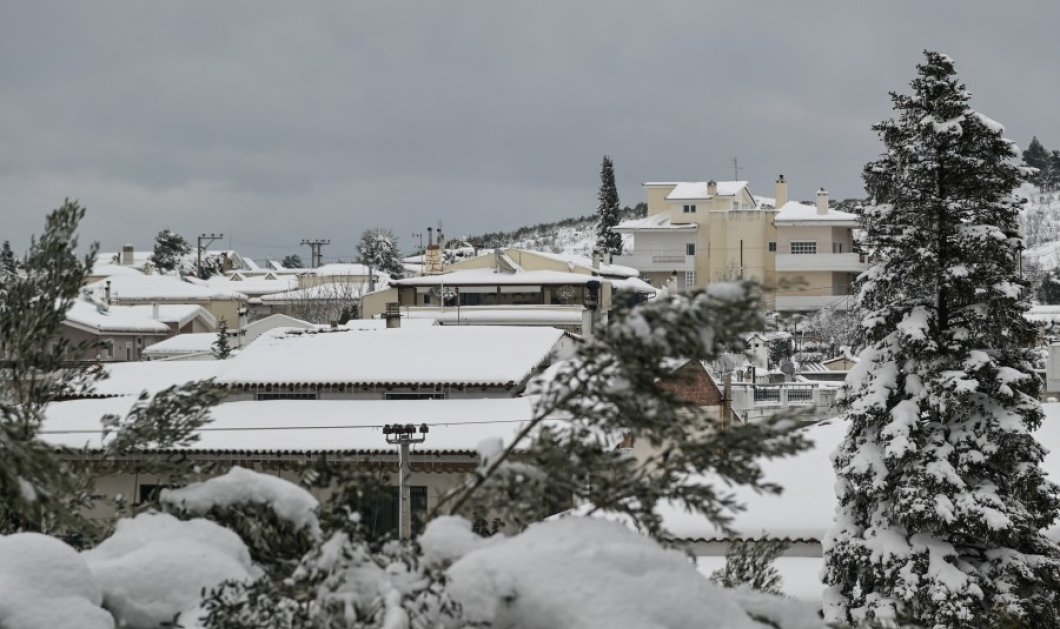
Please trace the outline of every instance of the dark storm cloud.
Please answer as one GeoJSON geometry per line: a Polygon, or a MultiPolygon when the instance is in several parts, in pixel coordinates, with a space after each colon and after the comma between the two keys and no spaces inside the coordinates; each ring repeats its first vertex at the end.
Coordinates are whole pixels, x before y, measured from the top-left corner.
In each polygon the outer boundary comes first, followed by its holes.
{"type": "Polygon", "coordinates": [[[408,248],[412,232],[441,220],[450,234],[468,234],[587,213],[593,209],[599,159],[605,151],[615,159],[622,200],[630,205],[642,199],[641,180],[731,178],[730,158],[737,154],[754,191],[769,195],[775,174],[785,172],[797,197],[807,198],[822,184],[837,197],[861,195],[859,168],[879,150],[869,126],[889,114],[888,90],[904,90],[924,47],[942,49],[953,56],[978,108],[1007,125],[1010,136],[1024,145],[1034,133],[1049,147],[1060,147],[1059,85],[1053,76],[1060,46],[1048,30],[1060,13],[1056,6],[983,2],[800,3],[604,2],[539,3],[457,2],[97,2],[8,3],[0,18],[0,236],[21,243],[39,228],[44,211],[71,195],[90,207],[83,235],[112,249],[127,240],[146,248],[157,230],[167,225],[189,236],[201,231],[224,231],[240,250],[259,257],[296,251],[301,237],[331,237],[330,257],[352,255],[357,233],[369,226],[390,226],[408,248]]]}

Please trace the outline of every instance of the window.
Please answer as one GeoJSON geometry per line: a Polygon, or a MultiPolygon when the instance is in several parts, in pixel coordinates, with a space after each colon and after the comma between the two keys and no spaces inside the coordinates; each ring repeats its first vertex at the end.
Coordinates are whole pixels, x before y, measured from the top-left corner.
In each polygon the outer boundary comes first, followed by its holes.
{"type": "Polygon", "coordinates": [[[139,505],[144,503],[157,501],[159,499],[161,490],[166,489],[174,489],[179,487],[178,485],[168,484],[152,484],[142,483],[138,485],[137,496],[137,501],[135,504],[139,505]]]}
{"type": "Polygon", "coordinates": [[[768,243],[768,251],[771,252],[775,252],[777,251],[776,242],[772,241],[768,243]]]}
{"type": "Polygon", "coordinates": [[[839,254],[843,253],[843,242],[832,242],[832,254],[839,254]]]}
{"type": "Polygon", "coordinates": [[[696,247],[695,243],[687,243],[686,246],[686,255],[689,256],[694,256],[696,247]]]}
{"type": "Polygon", "coordinates": [[[684,289],[689,291],[695,287],[696,279],[696,275],[695,271],[686,271],[684,275],[684,280],[685,284],[684,289]]]}
{"type": "Polygon", "coordinates": [[[790,244],[790,254],[817,254],[817,245],[816,241],[792,241],[790,244]]]}
{"type": "MultiPolygon", "coordinates": [[[[388,533],[397,533],[399,520],[399,488],[395,486],[386,486],[362,496],[355,506],[361,517],[361,521],[369,538],[376,539],[388,533]]],[[[410,486],[411,501],[412,529],[414,537],[423,531],[427,512],[427,486],[410,486]]]]}
{"type": "Polygon", "coordinates": [[[683,213],[687,214],[692,213],[696,213],[696,205],[694,204],[687,204],[683,205],[683,213]]]}
{"type": "Polygon", "coordinates": [[[430,392],[421,393],[419,392],[401,392],[393,393],[389,392],[384,394],[384,400],[419,400],[442,399],[446,397],[444,393],[430,392]]]}
{"type": "Polygon", "coordinates": [[[286,393],[258,393],[254,396],[256,401],[287,400],[317,400],[317,393],[298,393],[288,392],[286,393]]]}

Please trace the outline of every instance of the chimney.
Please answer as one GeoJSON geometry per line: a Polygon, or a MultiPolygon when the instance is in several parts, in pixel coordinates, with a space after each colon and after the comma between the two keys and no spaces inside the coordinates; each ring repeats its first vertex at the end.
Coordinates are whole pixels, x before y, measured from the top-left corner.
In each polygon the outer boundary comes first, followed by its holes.
{"type": "Polygon", "coordinates": [[[717,196],[718,193],[717,182],[713,180],[707,181],[707,193],[708,197],[717,196]]]}
{"type": "Polygon", "coordinates": [[[388,302],[385,306],[384,318],[386,322],[386,328],[401,328],[401,323],[400,304],[397,302],[388,302]]]}
{"type": "Polygon", "coordinates": [[[120,264],[124,266],[132,266],[134,263],[134,246],[131,244],[125,244],[122,249],[120,264]]]}
{"type": "Polygon", "coordinates": [[[499,248],[494,249],[495,266],[494,273],[502,273],[502,250],[499,248]]]}
{"type": "Polygon", "coordinates": [[[781,208],[789,201],[787,182],[783,174],[780,174],[776,180],[775,185],[775,206],[777,210],[781,208]]]}
{"type": "Polygon", "coordinates": [[[817,214],[822,215],[827,214],[829,209],[829,196],[827,191],[823,187],[818,190],[816,197],[816,202],[817,214]]]}
{"type": "Polygon", "coordinates": [[[160,309],[158,303],[152,303],[152,318],[156,320],[160,319],[160,309]]]}
{"type": "Polygon", "coordinates": [[[107,280],[105,283],[105,303],[109,305],[111,302],[111,281],[107,280]]]}

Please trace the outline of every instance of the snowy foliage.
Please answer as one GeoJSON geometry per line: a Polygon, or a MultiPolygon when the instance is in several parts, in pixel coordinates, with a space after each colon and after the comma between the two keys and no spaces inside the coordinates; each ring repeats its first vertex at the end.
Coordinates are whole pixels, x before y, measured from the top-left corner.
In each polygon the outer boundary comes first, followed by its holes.
{"type": "Polygon", "coordinates": [[[163,229],[156,237],[153,252],[150,258],[151,263],[162,273],[168,273],[178,269],[182,262],[191,251],[191,247],[184,238],[168,229],[163,229]]]}
{"type": "Polygon", "coordinates": [[[605,155],[602,160],[598,201],[597,215],[598,221],[596,230],[597,236],[596,249],[608,255],[621,255],[623,246],[622,236],[614,230],[621,219],[621,208],[615,180],[614,166],[610,158],[605,155]]]}
{"type": "Polygon", "coordinates": [[[367,230],[363,232],[357,246],[360,263],[370,267],[373,271],[385,273],[394,278],[399,278],[403,276],[405,271],[397,246],[397,239],[390,230],[376,228],[367,230]]]}
{"type": "Polygon", "coordinates": [[[756,591],[777,594],[781,594],[782,582],[781,576],[773,565],[773,561],[782,554],[790,544],[784,540],[762,539],[763,540],[732,541],[726,553],[726,561],[724,567],[711,574],[711,580],[726,588],[746,587],[756,591]]]}
{"type": "Polygon", "coordinates": [[[1024,318],[1023,285],[1017,280],[1020,239],[1017,226],[1019,172],[1014,145],[1003,137],[1001,126],[969,107],[967,90],[956,79],[950,58],[928,51],[912,84],[914,95],[892,95],[898,118],[875,125],[887,151],[864,169],[866,185],[878,204],[865,210],[866,241],[874,246],[870,269],[859,278],[858,304],[866,311],[862,324],[865,348],[848,379],[847,438],[834,454],[839,505],[835,525],[825,541],[826,619],[838,622],[912,623],[927,627],[1056,626],[1060,619],[1060,550],[1041,532],[1057,518],[1058,490],[1040,470],[1044,452],[1031,433],[1040,423],[1039,385],[1027,346],[1034,332],[1024,318]]]}
{"type": "Polygon", "coordinates": [[[231,355],[232,351],[228,338],[228,326],[225,319],[220,319],[218,326],[217,337],[215,341],[211,346],[213,355],[219,360],[225,360],[231,355]]]}
{"type": "Polygon", "coordinates": [[[649,534],[665,540],[656,506],[661,500],[671,500],[692,512],[703,513],[723,526],[738,505],[716,486],[716,481],[747,485],[766,491],[779,489],[763,480],[756,458],[786,456],[807,446],[805,439],[792,432],[796,424],[783,418],[770,422],[735,425],[719,431],[717,421],[707,410],[684,403],[660,383],[676,366],[691,360],[710,361],[735,348],[745,347],[742,335],[762,325],[757,289],[750,283],[720,284],[689,294],[677,294],[637,306],[586,342],[573,359],[555,364],[530,386],[539,397],[534,418],[506,450],[483,467],[470,485],[440,506],[473,518],[476,513],[502,513],[505,521],[521,526],[572,505],[563,501],[590,505],[593,509],[624,515],[649,534]],[[623,455],[616,450],[621,443],[635,441],[646,455],[640,459],[623,455]],[[713,472],[714,480],[706,480],[703,472],[713,472]]]}

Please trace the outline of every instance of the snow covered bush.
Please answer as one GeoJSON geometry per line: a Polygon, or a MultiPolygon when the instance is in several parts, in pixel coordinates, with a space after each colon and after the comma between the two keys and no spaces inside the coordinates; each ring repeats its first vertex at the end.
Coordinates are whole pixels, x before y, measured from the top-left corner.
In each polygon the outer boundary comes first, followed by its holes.
{"type": "Polygon", "coordinates": [[[782,579],[772,562],[790,546],[788,541],[772,539],[760,540],[732,540],[726,554],[725,566],[711,574],[711,580],[720,585],[728,588],[745,587],[757,591],[775,594],[781,594],[782,579]]]}
{"type": "Polygon", "coordinates": [[[297,561],[321,537],[321,531],[316,512],[319,506],[318,501],[305,489],[277,477],[234,466],[226,474],[177,489],[162,490],[159,501],[164,508],[183,517],[196,516],[214,521],[236,532],[248,545],[255,561],[271,564],[283,561],[297,561]]]}
{"type": "Polygon", "coordinates": [[[20,533],[7,536],[0,535],[0,628],[9,629],[113,629],[114,625],[111,615],[101,608],[102,593],[87,565],[74,549],[53,537],[36,533],[20,533]]]}
{"type": "Polygon", "coordinates": [[[113,613],[120,626],[136,629],[152,629],[173,620],[181,613],[196,606],[201,599],[203,591],[230,580],[242,580],[259,575],[261,571],[253,565],[247,547],[235,533],[214,523],[201,519],[182,521],[167,514],[142,514],[130,519],[120,520],[113,535],[96,547],[81,554],[103,593],[103,605],[113,613]]]}
{"type": "Polygon", "coordinates": [[[826,618],[830,621],[942,627],[1060,627],[1060,549],[1042,533],[1057,519],[1058,487],[1046,479],[1040,465],[1045,453],[1031,433],[1041,424],[1040,381],[1032,370],[1034,329],[1022,316],[1028,307],[1017,269],[1021,244],[1017,226],[1019,202],[1012,193],[1021,180],[1014,145],[1003,137],[1000,125],[970,108],[966,89],[957,81],[951,58],[927,51],[909,95],[892,95],[898,118],[875,125],[887,151],[864,169],[866,185],[878,204],[865,211],[866,241],[874,245],[870,269],[859,278],[858,303],[866,310],[862,325],[865,347],[847,382],[848,435],[834,455],[839,503],[835,524],[825,541],[826,618]]]}

